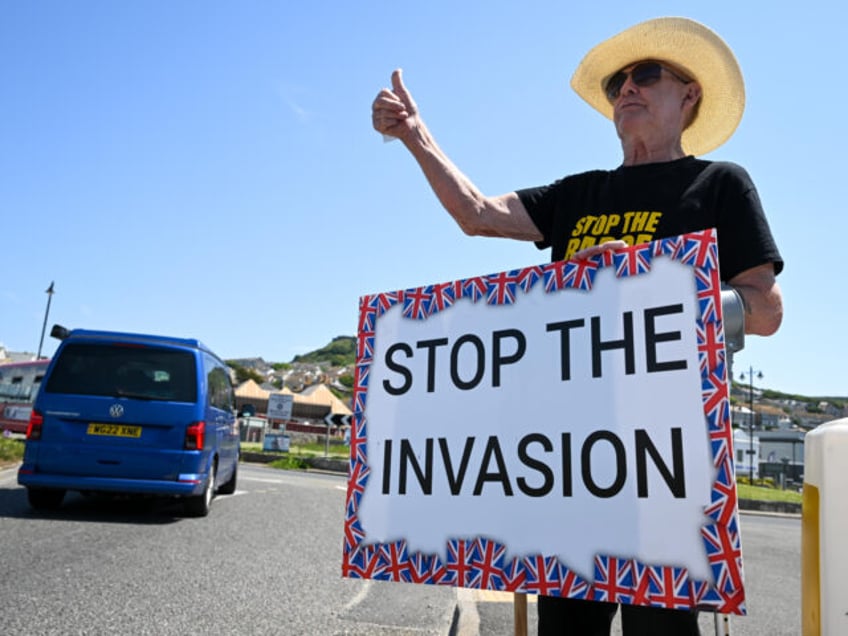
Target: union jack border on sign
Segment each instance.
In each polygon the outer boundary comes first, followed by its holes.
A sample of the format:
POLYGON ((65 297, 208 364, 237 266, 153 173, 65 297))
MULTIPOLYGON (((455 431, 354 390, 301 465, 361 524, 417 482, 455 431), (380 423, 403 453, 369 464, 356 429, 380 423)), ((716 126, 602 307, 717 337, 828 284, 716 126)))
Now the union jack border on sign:
POLYGON ((346 577, 480 588, 656 606, 675 609, 696 608, 732 614, 746 614, 737 501, 731 445, 732 435, 727 387, 725 343, 721 317, 716 230, 712 229, 618 250, 581 261, 567 261, 406 290, 363 296, 360 300, 354 399, 354 416, 346 507, 342 573, 346 577), (595 580, 584 581, 556 557, 534 554, 504 560, 504 546, 484 537, 450 537, 442 555, 409 552, 404 541, 387 544, 370 543, 359 521, 358 509, 369 477, 365 408, 377 319, 393 306, 401 304, 404 319, 424 320, 462 300, 492 305, 513 304, 538 283, 550 294, 572 289, 590 290, 598 270, 612 266, 617 277, 638 276, 649 272, 655 258, 670 258, 695 269, 699 314, 696 327, 702 387, 704 422, 708 433, 716 477, 711 490, 711 503, 704 511, 709 522, 699 530, 713 578, 710 582, 692 578, 687 570, 662 564, 646 564, 612 555, 595 555, 595 580))

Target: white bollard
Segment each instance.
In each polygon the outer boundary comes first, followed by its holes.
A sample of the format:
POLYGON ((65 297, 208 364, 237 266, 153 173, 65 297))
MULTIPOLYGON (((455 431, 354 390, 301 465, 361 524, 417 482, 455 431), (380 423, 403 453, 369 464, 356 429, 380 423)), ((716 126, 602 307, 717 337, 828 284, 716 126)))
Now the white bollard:
POLYGON ((803 497, 802 502, 802 575, 801 580, 802 636, 842 636, 848 633, 848 593, 845 582, 845 574, 848 570, 848 479, 848 418, 824 423, 805 436, 803 497))

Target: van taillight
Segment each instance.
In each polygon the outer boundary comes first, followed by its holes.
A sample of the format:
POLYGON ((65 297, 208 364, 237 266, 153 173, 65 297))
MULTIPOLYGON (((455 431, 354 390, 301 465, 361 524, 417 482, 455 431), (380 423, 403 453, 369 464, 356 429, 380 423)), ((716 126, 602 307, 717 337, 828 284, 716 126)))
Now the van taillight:
POLYGON ((42 435, 43 417, 38 411, 34 410, 31 413, 28 424, 26 434, 26 440, 31 441, 36 441, 40 440, 42 435))
POLYGON ((187 450, 200 450, 204 448, 205 422, 199 421, 191 424, 187 427, 184 448, 187 450))

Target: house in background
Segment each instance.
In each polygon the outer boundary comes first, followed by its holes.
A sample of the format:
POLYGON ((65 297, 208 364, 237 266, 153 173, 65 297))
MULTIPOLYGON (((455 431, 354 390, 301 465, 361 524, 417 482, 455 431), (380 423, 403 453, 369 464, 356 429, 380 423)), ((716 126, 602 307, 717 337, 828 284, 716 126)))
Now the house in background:
POLYGON ((800 430, 774 430, 759 432, 761 446, 760 457, 760 468, 764 478, 769 477, 773 478, 777 484, 788 482, 802 483, 804 472, 804 444, 806 431, 800 430))
POLYGON ((749 431, 738 428, 735 428, 733 438, 734 462, 736 477, 749 477, 753 474, 753 480, 760 479, 759 468, 760 444, 759 433, 753 435, 749 435, 749 431))
POLYGON ((252 380, 247 380, 235 389, 236 404, 239 412, 243 412, 246 406, 252 407, 257 416, 267 414, 269 397, 273 393, 293 396, 292 407, 292 419, 286 423, 286 429, 292 431, 311 432, 309 427, 319 427, 322 431, 327 428, 323 420, 329 414, 349 416, 353 413, 346 404, 332 393, 326 385, 318 384, 308 387, 300 393, 295 393, 285 387, 281 390, 272 390, 262 387, 252 380))

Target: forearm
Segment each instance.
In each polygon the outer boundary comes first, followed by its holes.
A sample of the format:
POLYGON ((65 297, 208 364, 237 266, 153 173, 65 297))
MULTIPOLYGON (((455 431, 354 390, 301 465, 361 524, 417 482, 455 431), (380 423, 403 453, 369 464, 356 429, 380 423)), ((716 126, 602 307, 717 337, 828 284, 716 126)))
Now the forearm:
POLYGON ((473 183, 447 156, 440 148, 424 124, 420 122, 418 127, 402 140, 404 144, 416 160, 434 192, 442 205, 467 235, 501 237, 532 241, 541 239, 541 235, 515 193, 492 197, 485 196, 473 183))
POLYGON ((420 167, 433 191, 443 206, 466 234, 475 235, 480 233, 478 220, 487 203, 485 198, 467 176, 462 173, 440 148, 422 121, 403 141, 405 145, 420 167))
POLYGON ((774 334, 780 326, 783 315, 782 294, 780 288, 775 279, 772 265, 768 264, 742 273, 735 277, 729 282, 741 295, 744 309, 745 325, 745 334, 768 336, 774 334))

